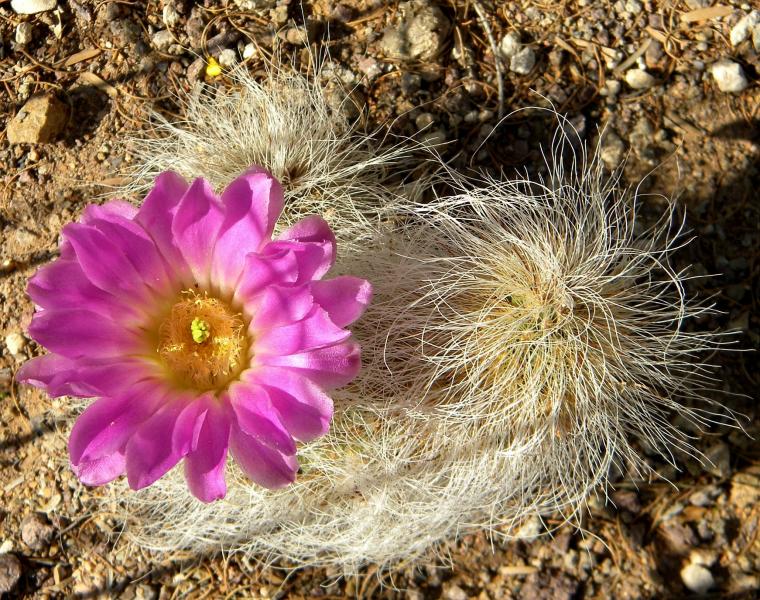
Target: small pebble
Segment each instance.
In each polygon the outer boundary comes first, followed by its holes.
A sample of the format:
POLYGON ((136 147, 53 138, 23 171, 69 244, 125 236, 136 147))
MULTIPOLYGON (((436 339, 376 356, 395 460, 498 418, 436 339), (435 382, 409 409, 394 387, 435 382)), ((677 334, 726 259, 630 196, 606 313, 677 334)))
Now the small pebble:
POLYGON ((181 17, 179 13, 173 4, 167 3, 164 7, 162 13, 162 18, 164 25, 168 28, 172 28, 176 26, 180 23, 181 17))
POLYGON ((49 544, 55 534, 55 530, 44 515, 37 513, 32 514, 24 518, 21 524, 21 535, 22 539, 27 546, 33 550, 37 551, 45 549, 49 544))
POLYGON ((15 39, 16 43, 20 46, 25 46, 32 41, 33 37, 33 27, 32 23, 28 22, 22 22, 16 27, 15 34, 15 39))
POLYGON ((242 52, 242 56, 244 60, 248 60, 256 55, 258 51, 256 46, 253 42, 249 42, 251 43, 246 44, 242 52))
POLYGON ((602 141, 602 147, 599 153, 599 157, 608 169, 612 170, 617 168, 623 160, 625 156, 625 142, 613 131, 606 133, 602 141))
POLYGON ((427 130, 418 137, 420 143, 429 147, 435 147, 444 144, 447 140, 447 136, 445 130, 438 128, 440 129, 427 130))
POLYGON ((720 90, 724 92, 737 93, 742 91, 747 88, 749 84, 741 65, 725 58, 711 65, 711 72, 720 90))
POLYGON ((718 561, 719 555, 718 550, 699 548, 691 551, 689 559, 689 563, 700 565, 707 568, 712 567, 718 561))
POLYGON ((522 45, 520 41, 520 35, 515 32, 509 32, 504 36, 499 45, 499 52, 504 59, 508 60, 520 51, 522 45))
POLYGON ((690 590, 698 594, 706 594, 715 584, 714 578, 710 570, 702 565, 691 562, 683 567, 680 573, 683 584, 690 590))
POLYGON ((605 87, 608 93, 608 96, 617 96, 620 92, 622 88, 622 83, 618 80, 613 79, 609 79, 605 81, 605 87))
POLYGON ((22 334, 15 332, 8 334, 5 338, 5 345, 11 355, 15 356, 20 355, 26 345, 26 339, 22 334))
POLYGON ((187 77, 188 81, 193 82, 200 80, 206 67, 206 62, 203 57, 199 57, 188 66, 187 71, 187 77))
POLYGON ((270 11, 270 17, 275 24, 280 26, 285 24, 288 19, 288 6, 284 5, 280 5, 270 11))
POLYGON ((529 47, 525 47, 516 54, 511 57, 510 62, 510 70, 521 75, 529 74, 535 65, 536 59, 535 52, 529 47))
POLYGON ((710 488, 699 490, 689 496, 689 501, 691 505, 699 507, 706 507, 713 504, 714 498, 717 494, 717 488, 710 488))
POLYGON ((12 554, 0 554, 0 594, 5 594, 13 592, 17 585, 22 575, 22 565, 16 556, 12 554))
POLYGON ((264 9, 269 9, 273 8, 276 4, 276 0, 233 0, 235 5, 242 10, 250 11, 254 11, 264 9))
POLYGON ((11 8, 18 14, 34 14, 51 10, 56 7, 56 0, 11 0, 11 8))
POLYGON ((627 0, 625 7, 625 11, 632 15, 637 15, 641 13, 643 9, 643 5, 637 0, 627 0))
POLYGON ((434 116, 430 113, 425 112, 418 115, 415 120, 415 124, 417 128, 421 130, 430 127, 434 122, 434 116))
POLYGON ((413 0, 399 4, 404 19, 397 25, 386 28, 379 44, 380 50, 386 55, 392 58, 405 61, 414 60, 428 61, 434 58, 441 52, 450 28, 450 21, 438 6, 429 3, 425 0, 413 0))
POLYGON ((719 477, 725 477, 731 474, 730 457, 730 450, 729 445, 723 442, 719 442, 711 447, 705 452, 705 456, 709 462, 706 465, 707 470, 719 477))
POLYGON ((753 10, 740 19, 730 32, 730 39, 732 46, 737 46, 746 40, 750 36, 757 25, 760 24, 760 11, 756 10, 753 10))
POLYGON ((371 57, 363 57, 358 61, 357 65, 359 69, 368 79, 372 80, 382 74, 382 69, 377 60, 371 57))
POLYGON ((234 50, 230 49, 225 49, 220 52, 218 57, 218 61, 221 66, 226 68, 230 68, 236 65, 238 61, 237 54, 234 50))
POLYGON ((631 69, 626 72, 625 77, 626 83, 632 88, 638 90, 644 90, 650 88, 655 82, 655 78, 644 70, 642 69, 631 69))
POLYGON ((516 533, 516 538, 527 541, 535 540, 543 531, 543 525, 541 519, 538 517, 531 517, 520 526, 516 533))
POLYGON ((447 584, 444 586, 443 597, 446 600, 468 600, 468 595, 462 588, 457 585, 449 585, 447 584))
POLYGON ((159 30, 154 33, 151 37, 152 44, 158 51, 163 52, 167 51, 174 42, 174 36, 170 31, 166 30, 159 30))

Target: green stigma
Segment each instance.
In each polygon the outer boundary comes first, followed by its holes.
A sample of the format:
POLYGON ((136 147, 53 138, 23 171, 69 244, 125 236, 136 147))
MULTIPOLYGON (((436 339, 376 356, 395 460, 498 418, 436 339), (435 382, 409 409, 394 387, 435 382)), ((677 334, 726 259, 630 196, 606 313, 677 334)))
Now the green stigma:
POLYGON ((200 344, 206 341, 210 335, 210 326, 208 322, 196 316, 192 321, 190 326, 192 338, 196 343, 200 344))

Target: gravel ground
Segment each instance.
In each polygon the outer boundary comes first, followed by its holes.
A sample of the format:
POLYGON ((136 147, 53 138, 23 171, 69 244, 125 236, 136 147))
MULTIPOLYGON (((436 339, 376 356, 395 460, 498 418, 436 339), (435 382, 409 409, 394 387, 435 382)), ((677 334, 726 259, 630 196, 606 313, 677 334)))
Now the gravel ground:
POLYGON ((345 117, 431 141, 448 142, 443 153, 455 166, 506 172, 539 164, 541 143, 551 134, 553 120, 536 112, 520 112, 500 122, 499 115, 524 106, 554 104, 592 145, 599 140, 603 159, 612 167, 626 156, 625 181, 642 184, 644 216, 662 209, 662 195, 678 197, 678 207, 697 239, 677 256, 695 274, 719 274, 690 282, 691 291, 713 299, 722 314, 691 325, 700 329, 739 330, 737 347, 757 351, 760 345, 758 303, 760 88, 760 14, 745 2, 611 0, 395 2, 348 0, 344 3, 255 0, 114 2, 16 0, 0 3, 0 170, 0 304, 0 592, 13 597, 215 598, 332 597, 443 598, 677 598, 692 596, 754 598, 760 588, 760 471, 757 355, 748 351, 717 355, 719 400, 746 415, 747 434, 717 427, 697 442, 713 463, 705 466, 682 456, 682 470, 658 465, 671 482, 620 483, 609 505, 592 499, 582 532, 563 527, 551 537, 539 535, 552 520, 527 524, 536 540, 493 545, 484 535, 467 536, 445 549, 446 562, 434 557, 387 577, 370 568, 360 577, 343 579, 326 570, 263 570, 245 559, 154 556, 129 548, 111 534, 119 524, 85 510, 93 493, 79 484, 66 466, 64 421, 69 405, 13 383, 15 369, 41 350, 24 336, 34 308, 24 293, 25 282, 37 266, 55 256, 59 231, 94 197, 117 184, 131 157, 118 146, 126 133, 142 128, 151 107, 179 117, 176 96, 201 79, 223 86, 226 78, 207 76, 205 59, 212 56, 224 69, 241 61, 255 71, 275 48, 293 69, 308 70, 306 44, 330 50, 334 73, 355 92, 345 117))

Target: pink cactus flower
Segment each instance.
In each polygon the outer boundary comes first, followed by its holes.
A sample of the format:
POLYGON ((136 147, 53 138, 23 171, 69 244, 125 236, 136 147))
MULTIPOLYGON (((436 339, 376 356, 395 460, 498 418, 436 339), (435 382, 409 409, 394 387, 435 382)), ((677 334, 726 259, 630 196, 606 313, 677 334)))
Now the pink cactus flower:
POLYGON ((28 361, 21 369, 18 379, 44 389, 52 396, 96 397, 75 423, 69 441, 70 462, 79 479, 87 485, 102 485, 125 473, 133 490, 149 486, 184 458, 185 475, 191 493, 206 503, 226 495, 225 468, 228 450, 243 471, 256 483, 274 489, 293 483, 298 468, 296 441, 306 442, 327 433, 334 405, 326 391, 352 381, 360 367, 360 348, 345 328, 362 314, 372 295, 369 282, 348 275, 322 280, 335 260, 336 241, 327 223, 318 216, 307 217, 272 240, 273 229, 283 207, 283 191, 277 179, 255 167, 231 183, 219 198, 204 178, 189 185, 173 171, 161 174, 139 210, 122 200, 87 207, 80 222, 64 226, 59 258, 39 270, 31 279, 27 290, 37 307, 28 332, 51 353, 28 361))

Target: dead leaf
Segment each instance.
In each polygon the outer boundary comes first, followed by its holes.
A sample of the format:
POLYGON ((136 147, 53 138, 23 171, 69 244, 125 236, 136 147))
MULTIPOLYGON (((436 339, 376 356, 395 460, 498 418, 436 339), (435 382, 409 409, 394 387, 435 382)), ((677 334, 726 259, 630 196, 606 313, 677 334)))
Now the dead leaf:
POLYGON ((734 9, 732 7, 721 5, 714 5, 714 6, 698 9, 685 13, 680 16, 680 22, 683 24, 707 20, 720 17, 727 16, 733 13, 734 9))
POLYGON ((126 184, 130 180, 126 177, 113 177, 104 179, 99 182, 101 186, 108 187, 118 187, 126 184))
POLYGON ((76 53, 68 57, 64 62, 64 67, 69 67, 81 62, 94 58, 101 54, 102 50, 98 48, 89 48, 76 53))
POLYGON ((88 72, 82 72, 79 77, 79 81, 87 85, 90 85, 105 93, 111 97, 114 98, 118 96, 118 92, 116 88, 95 74, 88 72))

